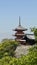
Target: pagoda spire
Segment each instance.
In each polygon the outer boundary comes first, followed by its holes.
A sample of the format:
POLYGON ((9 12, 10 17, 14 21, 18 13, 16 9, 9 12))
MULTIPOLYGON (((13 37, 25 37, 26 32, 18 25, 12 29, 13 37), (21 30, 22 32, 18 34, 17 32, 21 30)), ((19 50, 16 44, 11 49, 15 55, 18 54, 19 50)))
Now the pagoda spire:
POLYGON ((20 17, 19 15, 19 26, 21 26, 20 17))

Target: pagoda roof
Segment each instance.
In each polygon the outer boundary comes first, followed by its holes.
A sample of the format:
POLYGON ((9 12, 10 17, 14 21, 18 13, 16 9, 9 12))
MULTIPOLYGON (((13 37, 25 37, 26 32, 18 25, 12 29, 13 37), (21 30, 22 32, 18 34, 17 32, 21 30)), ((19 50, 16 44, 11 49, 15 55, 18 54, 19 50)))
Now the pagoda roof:
POLYGON ((20 30, 26 31, 28 29, 24 28, 20 25, 21 26, 18 26, 15 30, 15 31, 20 30))
POLYGON ((23 36, 26 34, 16 34, 13 36, 20 36, 18 35, 23 36))
POLYGON ((16 31, 20 31, 18 30, 26 31, 27 29, 22 27, 21 25, 20 18, 19 16, 19 26, 13 30, 16 31))
POLYGON ((33 35, 27 35, 26 34, 27 38, 31 39, 35 39, 35 36, 33 35))

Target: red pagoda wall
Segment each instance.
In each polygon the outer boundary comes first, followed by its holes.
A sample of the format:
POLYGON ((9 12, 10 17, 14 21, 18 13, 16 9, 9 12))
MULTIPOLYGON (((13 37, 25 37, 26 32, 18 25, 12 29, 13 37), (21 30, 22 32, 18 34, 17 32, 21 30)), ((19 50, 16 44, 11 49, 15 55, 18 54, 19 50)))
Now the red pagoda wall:
POLYGON ((22 39, 23 38, 22 34, 24 34, 24 32, 20 30, 15 33, 16 37, 16 39, 22 39), (21 34, 22 35, 17 35, 17 34, 21 34))

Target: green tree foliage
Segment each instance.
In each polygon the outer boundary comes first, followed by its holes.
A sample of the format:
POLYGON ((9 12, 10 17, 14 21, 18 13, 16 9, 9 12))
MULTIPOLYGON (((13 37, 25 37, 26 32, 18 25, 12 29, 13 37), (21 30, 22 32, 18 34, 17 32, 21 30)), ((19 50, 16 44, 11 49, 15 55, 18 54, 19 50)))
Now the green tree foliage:
POLYGON ((33 31, 35 36, 37 36, 37 28, 33 27, 35 28, 31 28, 31 31, 33 31))
POLYGON ((26 55, 19 58, 15 58, 13 55, 16 48, 18 44, 16 41, 13 41, 10 40, 2 42, 2 44, 0 44, 0 65, 37 65, 37 45, 32 47, 32 48, 29 49, 29 53, 26 55))
POLYGON ((32 32, 34 32, 36 28, 34 27, 32 28, 30 28, 32 32))
POLYGON ((35 36, 37 36, 37 30, 36 28, 34 32, 35 36))
POLYGON ((0 45, 0 58, 1 58, 6 55, 9 56, 14 56, 15 53, 14 52, 18 44, 16 41, 9 40, 5 40, 1 42, 0 45))
POLYGON ((37 41, 37 28, 33 27, 35 28, 31 28, 31 31, 33 31, 35 36, 35 40, 37 41))

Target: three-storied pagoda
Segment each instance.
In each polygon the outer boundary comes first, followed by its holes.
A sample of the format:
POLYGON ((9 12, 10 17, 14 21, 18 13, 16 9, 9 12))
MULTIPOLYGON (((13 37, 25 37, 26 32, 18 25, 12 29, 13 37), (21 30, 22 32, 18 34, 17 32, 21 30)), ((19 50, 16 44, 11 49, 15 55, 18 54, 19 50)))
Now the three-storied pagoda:
POLYGON ((26 42, 26 40, 22 38, 25 36, 24 30, 25 32, 27 29, 22 27, 21 25, 20 18, 19 16, 19 26, 13 30, 16 31, 15 35, 14 36, 16 37, 15 40, 21 42, 19 43, 25 44, 26 42))

